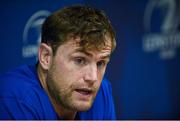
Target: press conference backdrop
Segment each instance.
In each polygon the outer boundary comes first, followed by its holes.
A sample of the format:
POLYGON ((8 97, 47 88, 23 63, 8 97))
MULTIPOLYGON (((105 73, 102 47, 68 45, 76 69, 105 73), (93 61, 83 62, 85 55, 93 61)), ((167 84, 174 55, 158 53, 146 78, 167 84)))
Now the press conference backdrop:
POLYGON ((31 64, 36 62, 37 58, 37 48, 41 38, 40 35, 41 26, 46 17, 52 12, 67 5, 78 4, 87 4, 104 10, 109 16, 116 31, 117 39, 117 48, 113 54, 105 75, 112 83, 114 97, 117 115, 117 119, 180 119, 180 41, 180 1, 176 0, 95 0, 1 0, 0 3, 0 73, 3 73, 8 70, 22 64, 31 64))

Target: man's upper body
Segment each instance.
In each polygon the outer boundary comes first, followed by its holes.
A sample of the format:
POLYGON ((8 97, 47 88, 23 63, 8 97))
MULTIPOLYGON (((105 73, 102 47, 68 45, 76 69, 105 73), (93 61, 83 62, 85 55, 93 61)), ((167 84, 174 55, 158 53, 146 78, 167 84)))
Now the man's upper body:
MULTIPOLYGON (((41 85, 37 74, 36 67, 35 65, 29 66, 25 65, 8 72, 0 77, 0 119, 30 119, 49 120, 57 120, 62 118, 57 115, 49 99, 47 94, 41 85)), ((109 81, 105 79, 103 79, 102 83, 95 100, 92 107, 87 111, 83 112, 78 112, 75 118, 76 119, 116 119, 113 100, 112 95, 112 91, 111 86, 109 81)))
POLYGON ((42 27, 42 39, 38 49, 38 59, 37 68, 35 69, 25 66, 7 74, 1 78, 0 96, 1 100, 1 114, 10 116, 11 117, 21 116, 30 117, 34 117, 34 119, 42 119, 42 117, 59 117, 62 119, 73 119, 78 118, 97 119, 113 119, 115 117, 110 84, 106 80, 102 81, 104 76, 105 71, 111 55, 116 45, 115 34, 107 16, 102 11, 86 6, 79 5, 77 6, 72 6, 61 9, 51 14, 45 21, 42 27), (84 113, 78 113, 88 111, 84 113))

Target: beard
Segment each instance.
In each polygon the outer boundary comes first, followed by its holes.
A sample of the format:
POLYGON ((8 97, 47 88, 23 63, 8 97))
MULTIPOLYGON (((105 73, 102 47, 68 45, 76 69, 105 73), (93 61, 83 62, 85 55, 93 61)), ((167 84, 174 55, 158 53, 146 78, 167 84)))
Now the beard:
MULTIPOLYGON (((75 99, 77 98, 74 98, 73 94, 76 88, 79 88, 79 85, 78 84, 74 85, 73 84, 70 86, 58 86, 58 84, 56 82, 54 78, 53 80, 54 75, 53 77, 53 70, 47 75, 46 84, 47 82, 48 91, 51 97, 55 99, 57 103, 61 108, 73 111, 85 111, 91 108, 92 105, 96 96, 97 90, 99 88, 93 88, 92 91, 93 89, 93 94, 94 94, 92 98, 93 99, 89 99, 91 100, 87 102, 89 103, 84 104, 78 100, 75 99)), ((66 80, 58 80, 57 82, 60 81, 68 81, 66 80)))
POLYGON ((73 110, 73 107, 68 105, 70 104, 70 102, 68 98, 72 97, 71 96, 71 93, 66 91, 66 89, 60 89, 62 88, 57 86, 57 85, 52 78, 51 74, 50 76, 49 74, 47 77, 47 85, 48 91, 51 97, 55 99, 56 103, 60 106, 65 109, 69 109, 73 110))

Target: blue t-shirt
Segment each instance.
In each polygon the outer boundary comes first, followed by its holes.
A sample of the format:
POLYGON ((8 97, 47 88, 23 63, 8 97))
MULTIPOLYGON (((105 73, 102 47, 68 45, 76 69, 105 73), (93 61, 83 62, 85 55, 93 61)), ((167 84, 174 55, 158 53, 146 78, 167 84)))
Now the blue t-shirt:
MULTIPOLYGON (((0 119, 24 119, 53 120, 57 120, 62 118, 58 117, 45 91, 41 85, 37 75, 36 68, 36 66, 30 66, 24 65, 6 73, 0 77, 0 119)), ((112 95, 112 89, 109 81, 105 79, 103 79, 102 83, 95 100, 90 110, 83 112, 78 112, 76 116, 76 119, 107 119, 107 120, 116 118, 115 113, 114 105, 112 95)))

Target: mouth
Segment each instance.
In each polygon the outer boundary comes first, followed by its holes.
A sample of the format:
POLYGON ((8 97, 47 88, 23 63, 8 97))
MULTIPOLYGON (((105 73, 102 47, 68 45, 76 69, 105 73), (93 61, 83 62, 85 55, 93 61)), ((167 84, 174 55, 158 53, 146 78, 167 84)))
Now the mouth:
POLYGON ((80 89, 76 89, 75 91, 83 95, 89 95, 93 93, 94 92, 90 89, 86 88, 82 88, 80 89))
POLYGON ((75 90, 78 94, 80 99, 84 100, 88 100, 93 94, 93 90, 88 88, 78 88, 80 89, 75 89, 75 90))

